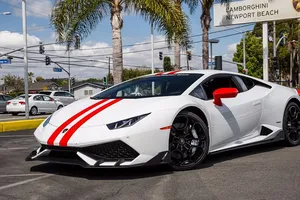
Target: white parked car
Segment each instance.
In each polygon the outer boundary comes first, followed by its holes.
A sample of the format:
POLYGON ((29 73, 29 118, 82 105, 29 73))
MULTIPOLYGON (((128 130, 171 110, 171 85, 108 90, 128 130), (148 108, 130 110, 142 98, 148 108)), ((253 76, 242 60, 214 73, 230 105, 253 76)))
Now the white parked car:
MULTIPOLYGON (((62 108, 63 107, 63 103, 52 98, 46 95, 38 94, 29 94, 29 105, 30 115, 35 115, 39 113, 53 113, 57 110, 62 108)), ((24 113, 25 111, 25 95, 21 95, 7 102, 6 109, 8 113, 10 113, 15 116, 19 114, 20 113, 24 113)))
POLYGON ((74 96, 70 93, 65 91, 42 91, 38 93, 41 94, 47 95, 63 103, 65 106, 70 104, 74 102, 76 100, 74 96))

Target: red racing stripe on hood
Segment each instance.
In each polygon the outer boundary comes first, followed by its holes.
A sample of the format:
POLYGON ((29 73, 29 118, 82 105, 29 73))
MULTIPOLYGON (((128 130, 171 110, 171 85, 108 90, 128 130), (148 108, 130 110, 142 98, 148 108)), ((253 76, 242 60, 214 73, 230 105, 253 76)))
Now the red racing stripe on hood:
POLYGON ((47 142, 48 145, 54 145, 54 142, 57 137, 68 125, 81 116, 85 113, 101 104, 107 101, 108 101, 108 99, 104 99, 86 108, 73 116, 66 121, 56 129, 50 137, 47 142))
POLYGON ((122 100, 123 99, 116 99, 96 109, 92 112, 87 115, 80 120, 73 126, 68 130, 59 143, 60 146, 67 146, 68 141, 69 141, 72 136, 83 124, 96 115, 107 108, 113 105, 122 100))

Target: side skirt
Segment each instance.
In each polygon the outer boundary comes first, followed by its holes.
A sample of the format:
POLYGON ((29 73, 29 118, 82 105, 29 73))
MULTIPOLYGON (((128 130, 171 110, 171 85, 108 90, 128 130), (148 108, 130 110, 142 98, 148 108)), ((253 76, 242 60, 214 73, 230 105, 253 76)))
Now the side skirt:
POLYGON ((209 153, 209 155, 214 155, 216 154, 225 152, 235 150, 244 148, 251 147, 259 145, 272 143, 281 141, 285 139, 285 137, 282 130, 281 132, 280 130, 280 132, 275 138, 271 139, 258 142, 256 142, 252 143, 239 146, 230 148, 217 151, 209 153))

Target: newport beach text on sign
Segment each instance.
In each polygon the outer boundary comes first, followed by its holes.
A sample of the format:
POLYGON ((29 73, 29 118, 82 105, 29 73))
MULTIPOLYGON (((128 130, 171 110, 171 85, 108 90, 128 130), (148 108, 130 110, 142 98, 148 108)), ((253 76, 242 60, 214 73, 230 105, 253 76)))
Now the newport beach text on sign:
POLYGON ((229 6, 226 8, 226 12, 228 13, 241 12, 243 13, 235 14, 230 14, 226 15, 226 20, 229 20, 243 18, 255 18, 263 17, 271 15, 279 15, 279 9, 273 10, 265 10, 269 8, 269 3, 263 3, 259 4, 255 4, 240 6, 229 6))

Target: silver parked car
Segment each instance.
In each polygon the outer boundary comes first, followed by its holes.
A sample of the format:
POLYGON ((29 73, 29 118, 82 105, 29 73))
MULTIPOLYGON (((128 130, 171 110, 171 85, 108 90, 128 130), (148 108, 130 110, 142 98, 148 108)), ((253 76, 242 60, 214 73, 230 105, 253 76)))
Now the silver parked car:
POLYGON ((0 95, 0 113, 6 113, 6 109, 7 101, 8 101, 14 98, 7 95, 1 94, 0 95))
POLYGON ((49 96, 63 103, 65 107, 67 105, 68 105, 72 103, 76 100, 72 94, 68 92, 64 91, 42 91, 38 93, 40 94, 44 94, 49 96))
MULTIPOLYGON (((55 100, 49 96, 40 94, 30 94, 28 95, 29 105, 29 109, 30 115, 36 115, 40 113, 53 113, 58 110, 62 108, 63 108, 63 103, 56 100, 55 100)), ((20 113, 24 113, 25 111, 25 95, 21 95, 9 101, 8 100, 6 107, 7 112, 10 113, 15 116, 19 114, 20 113)))

